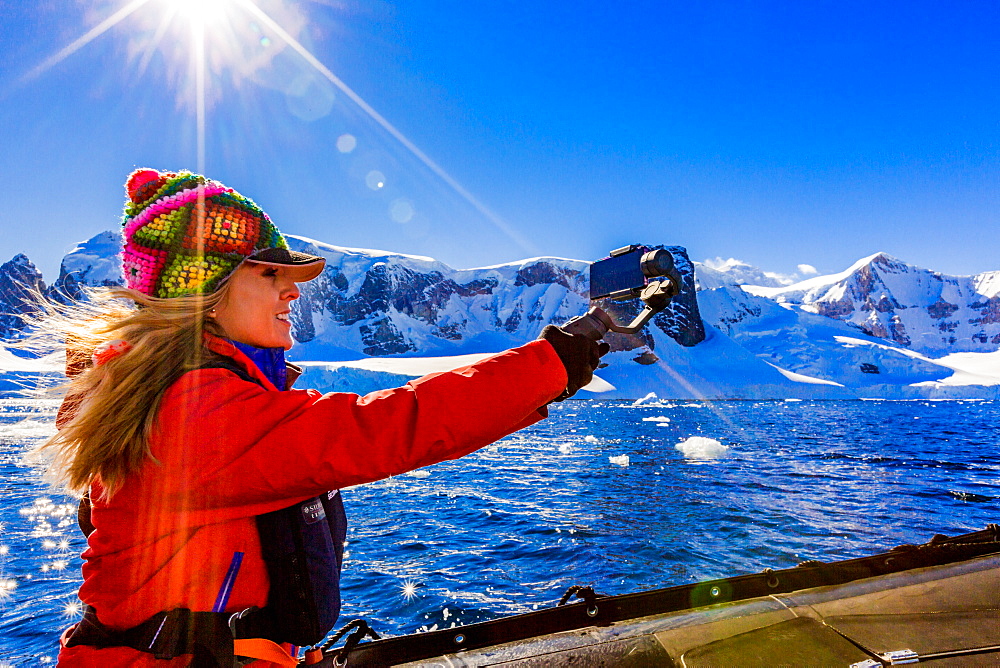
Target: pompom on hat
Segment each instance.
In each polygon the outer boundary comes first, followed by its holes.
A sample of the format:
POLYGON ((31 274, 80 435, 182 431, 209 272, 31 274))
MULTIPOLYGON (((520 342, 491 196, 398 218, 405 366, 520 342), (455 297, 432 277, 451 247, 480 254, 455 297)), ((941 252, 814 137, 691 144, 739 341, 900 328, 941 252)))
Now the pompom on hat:
POLYGON ((320 274, 325 264, 324 258, 289 250, 286 240, 269 218, 254 202, 222 184, 189 172, 160 172, 150 169, 140 169, 131 174, 126 183, 127 198, 123 220, 123 273, 127 287, 154 297, 166 298, 213 293, 244 260, 287 268, 295 282, 309 281, 320 274))

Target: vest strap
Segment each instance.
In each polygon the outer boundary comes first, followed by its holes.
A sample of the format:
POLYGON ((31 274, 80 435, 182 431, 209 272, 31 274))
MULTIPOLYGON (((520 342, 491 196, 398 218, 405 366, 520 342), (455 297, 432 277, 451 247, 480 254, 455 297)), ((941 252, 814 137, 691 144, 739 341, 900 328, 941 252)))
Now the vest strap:
POLYGON ((294 668, 298 663, 297 659, 293 657, 275 642, 261 638, 254 638, 250 639, 238 639, 234 641, 234 651, 237 656, 259 659, 269 661, 283 668, 294 668))
POLYGON ((170 659, 183 655, 194 655, 192 666, 198 668, 231 668, 235 654, 234 639, 229 624, 230 613, 195 612, 188 609, 180 608, 158 613, 139 625, 120 631, 110 629, 100 622, 95 609, 87 604, 82 618, 69 635, 65 643, 67 647, 86 645, 101 648, 117 646, 124 646, 153 655, 157 659, 170 659))

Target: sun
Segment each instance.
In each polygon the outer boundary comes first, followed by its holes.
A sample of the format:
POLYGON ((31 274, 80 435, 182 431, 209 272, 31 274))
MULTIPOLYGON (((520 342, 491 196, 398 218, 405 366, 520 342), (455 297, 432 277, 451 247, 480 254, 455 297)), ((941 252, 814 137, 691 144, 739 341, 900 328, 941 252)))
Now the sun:
POLYGON ((182 20, 187 20, 194 30, 209 30, 221 28, 227 25, 232 19, 234 7, 237 3, 233 0, 158 0, 158 4, 167 12, 171 13, 182 20))
POLYGON ((308 24, 308 19, 297 6, 286 0, 269 0, 266 14, 253 0, 103 0, 111 12, 69 44, 42 62, 24 76, 27 81, 49 70, 107 33, 123 36, 131 62, 137 64, 140 77, 150 68, 162 73, 175 91, 180 102, 192 107, 201 93, 207 93, 205 100, 210 106, 212 99, 212 89, 224 78, 237 84, 251 79, 256 72, 268 66, 276 55, 286 50, 289 39, 295 43, 308 24))
POLYGON ((206 100, 210 105, 213 98, 211 93, 223 78, 237 84, 253 75, 254 71, 269 63, 272 55, 281 48, 269 48, 272 44, 261 42, 261 27, 248 13, 248 9, 257 7, 249 0, 152 0, 141 11, 137 11, 131 21, 133 29, 128 34, 128 47, 133 57, 138 57, 139 71, 143 72, 156 57, 160 62, 158 69, 165 73, 182 98, 194 101, 194 94, 208 93, 206 100))

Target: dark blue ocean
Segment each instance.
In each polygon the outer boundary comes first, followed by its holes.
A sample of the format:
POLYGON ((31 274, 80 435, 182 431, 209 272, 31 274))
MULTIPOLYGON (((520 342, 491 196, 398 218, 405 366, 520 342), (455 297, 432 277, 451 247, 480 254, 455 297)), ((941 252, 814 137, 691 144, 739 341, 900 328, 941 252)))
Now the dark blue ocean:
MULTIPOLYGON (((474 622, 555 604, 569 585, 590 583, 600 593, 617 594, 793 565, 806 559, 835 560, 882 551, 898 544, 925 542, 935 533, 960 534, 1000 521, 1000 402, 861 401, 739 402, 664 402, 632 407, 629 402, 572 401, 553 407, 550 419, 465 458, 344 492, 350 526, 341 621, 363 616, 384 636, 474 622)), ((48 401, 0 398, 0 471, 3 501, 0 510, 0 667, 54 664, 58 633, 78 616, 77 586, 84 542, 75 524, 75 501, 51 491, 22 455, 52 431, 55 405, 48 401)))

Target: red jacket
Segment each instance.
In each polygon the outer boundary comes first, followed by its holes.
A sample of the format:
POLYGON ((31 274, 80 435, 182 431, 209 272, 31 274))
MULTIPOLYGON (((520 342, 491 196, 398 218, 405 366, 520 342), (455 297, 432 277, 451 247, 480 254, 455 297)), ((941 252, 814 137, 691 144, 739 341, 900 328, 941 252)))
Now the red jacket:
MULTIPOLYGON (((314 390, 278 391, 240 351, 226 341, 212 337, 210 348, 239 362, 264 388, 224 369, 202 369, 187 373, 165 392, 150 441, 152 456, 108 502, 101 502, 99 483, 91 490, 93 531, 88 540, 79 598, 96 609, 102 623, 113 628, 134 627, 159 611, 182 607, 194 610, 211 610, 235 550, 245 554, 226 611, 265 606, 269 584, 253 518, 331 490, 374 481, 470 453, 546 416, 545 405, 565 389, 567 372, 549 342, 535 341, 457 370, 426 376, 396 389, 375 392, 363 397, 345 393, 321 394, 314 390)), ((60 666, 187 665, 185 656, 166 662, 128 648, 97 649, 81 646, 61 650, 60 666)))

